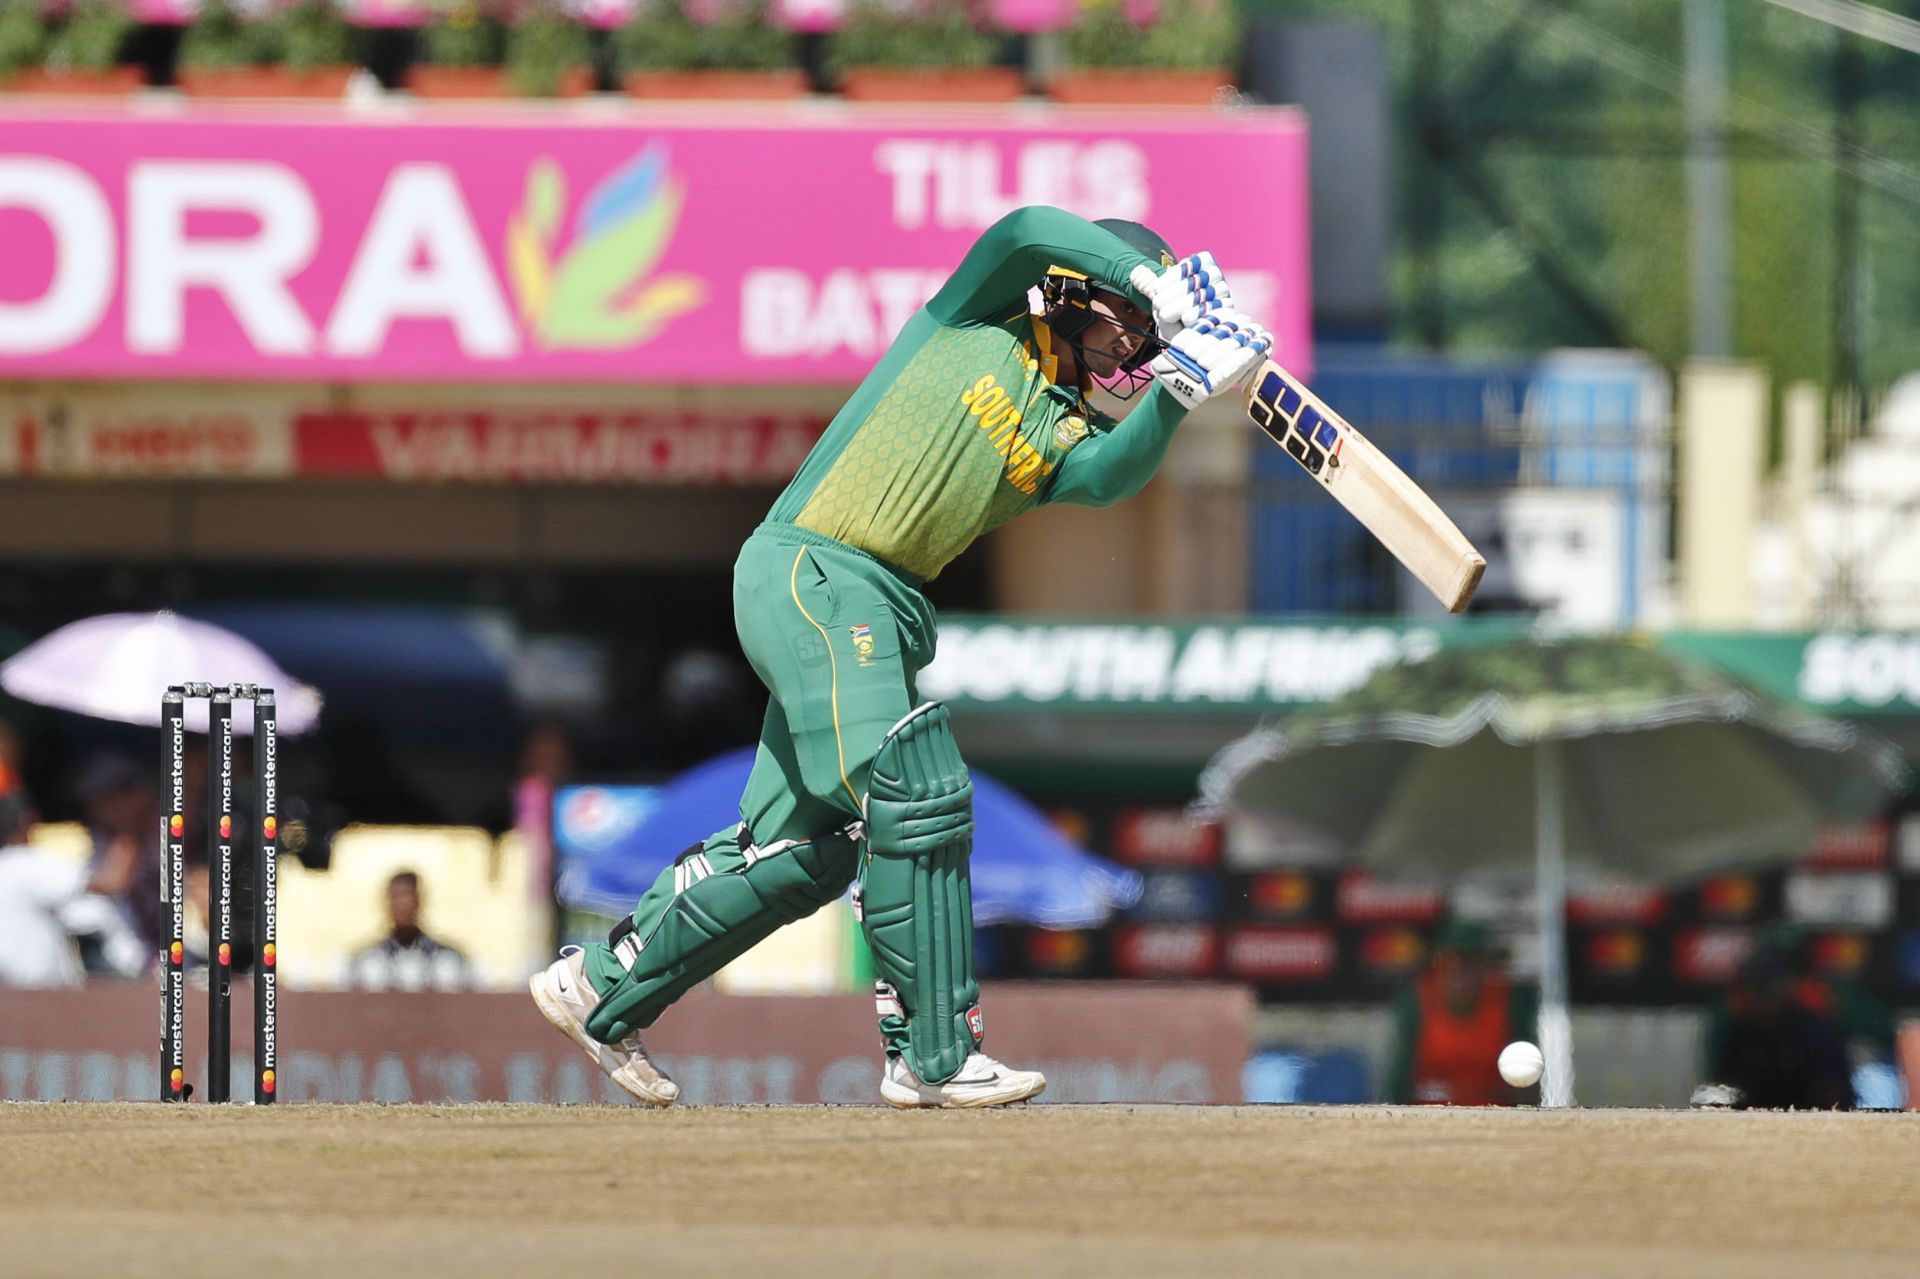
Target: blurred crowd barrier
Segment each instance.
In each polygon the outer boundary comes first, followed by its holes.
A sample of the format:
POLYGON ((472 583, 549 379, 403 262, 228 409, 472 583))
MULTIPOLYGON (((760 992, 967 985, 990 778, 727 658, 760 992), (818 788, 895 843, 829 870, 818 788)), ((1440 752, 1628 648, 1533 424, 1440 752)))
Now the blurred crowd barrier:
MULTIPOLYGON (((289 992, 281 1005, 280 1098, 287 1101, 470 1102, 617 1102, 630 1100, 542 1018, 526 995, 425 992, 304 992, 289 992)), ((1047 1101, 1205 1103, 1239 1102, 1252 1012, 1251 996, 1239 987, 1118 984, 1078 988, 1019 984, 990 985, 984 995, 992 1044, 1048 1074, 1047 1101)), ((648 1045, 694 1103, 868 1103, 877 1101, 881 1054, 870 996, 773 997, 694 994, 649 1032, 648 1045)), ((0 1100, 146 1100, 158 1088, 158 991, 144 983, 97 983, 76 991, 0 990, 0 1100)), ((192 1077, 204 1081, 206 1000, 188 995, 187 1039, 192 1077)), ((233 1044, 252 1044, 251 999, 234 999, 233 1044)), ((234 1068, 238 1078, 252 1069, 241 1053, 234 1068)))
MULTIPOLYGON (((288 856, 280 861, 280 974, 288 989, 329 990, 353 985, 353 957, 387 934, 387 887, 395 874, 409 870, 419 877, 423 932, 465 957, 463 986, 476 990, 519 991, 532 973, 552 961, 555 911, 546 885, 534 883, 527 846, 516 832, 496 837, 477 827, 362 826, 348 827, 335 839, 329 869, 314 872, 288 856)), ((827 994, 856 989, 846 938, 852 916, 846 904, 836 904, 774 935, 718 975, 715 987, 728 994, 827 994)), ((77 862, 86 859, 90 847, 84 828, 72 822, 37 826, 33 843, 77 862)), ((188 902, 189 947, 206 933, 202 908, 188 902)))
MULTIPOLYGON (((1374 1101, 1393 1050, 1392 1009, 1383 1005, 1325 1007, 1272 1004, 1257 1014, 1254 1034, 1257 1047, 1249 1063, 1245 1090, 1250 1101, 1341 1104, 1374 1101)), ((1581 1105, 1628 1107, 1684 1107, 1703 1076, 1701 1057, 1703 1013, 1696 1009, 1584 1008, 1573 1011, 1577 1099, 1581 1105)))

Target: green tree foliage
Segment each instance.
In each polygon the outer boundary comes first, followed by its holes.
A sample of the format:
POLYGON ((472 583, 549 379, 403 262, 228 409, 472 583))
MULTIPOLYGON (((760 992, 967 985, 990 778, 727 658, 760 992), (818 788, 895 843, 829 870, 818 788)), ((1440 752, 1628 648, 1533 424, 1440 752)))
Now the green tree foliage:
POLYGON ((0 0, 0 81, 18 72, 39 66, 44 56, 47 42, 46 33, 35 0, 0 0))
POLYGON ((498 12, 498 6, 471 0, 456 0, 449 4, 435 7, 433 19, 422 29, 421 38, 427 61, 436 66, 453 67, 495 67, 501 65, 505 57, 506 27, 498 12))
POLYGON ((832 36, 830 58, 836 69, 855 66, 894 67, 965 68, 985 67, 992 63, 999 43, 963 0, 907 0, 903 3, 883 3, 879 0, 856 0, 845 20, 832 36))
POLYGON ((621 73, 637 70, 776 70, 794 65, 793 36, 778 23, 765 0, 738 0, 718 7, 705 22, 696 20, 685 0, 655 0, 638 8, 633 19, 615 33, 613 40, 616 65, 621 73))
MULTIPOLYGON (((1400 225, 1393 276, 1396 339, 1415 343, 1427 337, 1422 310, 1431 302, 1445 346, 1463 351, 1532 350, 1618 339, 1676 366, 1688 354, 1690 304, 1683 0, 1241 0, 1248 18, 1332 17, 1373 22, 1384 32, 1393 81, 1400 225), (1418 255, 1422 225, 1432 234, 1434 298, 1422 296, 1427 264, 1418 255)), ((1841 306, 1856 315, 1861 377, 1874 392, 1920 363, 1920 59, 1773 5, 1726 0, 1729 152, 1734 209, 1730 236, 1736 355, 1764 362, 1779 380, 1843 381, 1841 306)), ((1885 6, 1920 16, 1920 5, 1885 6)))

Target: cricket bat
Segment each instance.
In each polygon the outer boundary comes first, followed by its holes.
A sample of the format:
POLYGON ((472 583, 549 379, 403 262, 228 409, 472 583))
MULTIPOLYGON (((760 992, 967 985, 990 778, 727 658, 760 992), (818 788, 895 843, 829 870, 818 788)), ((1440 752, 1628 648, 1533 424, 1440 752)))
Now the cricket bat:
POLYGON ((1461 612, 1471 600, 1487 562, 1434 501, 1370 441, 1278 364, 1268 359, 1251 377, 1246 404, 1248 415, 1378 539, 1451 612, 1461 612))

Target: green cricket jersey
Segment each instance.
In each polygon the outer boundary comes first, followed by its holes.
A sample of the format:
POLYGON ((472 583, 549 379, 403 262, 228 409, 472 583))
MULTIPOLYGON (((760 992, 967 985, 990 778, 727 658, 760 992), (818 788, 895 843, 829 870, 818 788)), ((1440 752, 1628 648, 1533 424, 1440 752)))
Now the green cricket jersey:
POLYGON ((794 524, 859 549, 922 579, 931 579, 979 536, 1040 503, 1060 501, 1103 507, 1138 491, 1158 468, 1186 409, 1156 383, 1122 422, 1092 409, 1077 387, 1059 385, 1051 333, 1029 310, 1027 294, 1053 266, 1080 273, 1097 285, 1148 305, 1126 278, 1134 267, 1151 262, 1111 232, 1057 208, 1029 207, 1011 213, 986 231, 935 297, 910 319, 881 361, 836 416, 768 516, 771 524, 794 524))

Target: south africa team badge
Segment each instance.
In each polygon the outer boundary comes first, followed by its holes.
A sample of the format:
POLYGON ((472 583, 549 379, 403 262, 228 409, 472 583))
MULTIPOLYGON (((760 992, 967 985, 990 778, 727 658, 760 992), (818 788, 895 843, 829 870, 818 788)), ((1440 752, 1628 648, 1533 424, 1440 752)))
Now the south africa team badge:
POLYGON ((850 627, 852 641, 860 666, 871 666, 874 646, 869 624, 857 624, 850 627))

